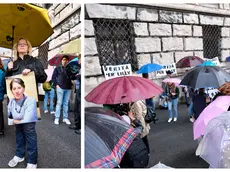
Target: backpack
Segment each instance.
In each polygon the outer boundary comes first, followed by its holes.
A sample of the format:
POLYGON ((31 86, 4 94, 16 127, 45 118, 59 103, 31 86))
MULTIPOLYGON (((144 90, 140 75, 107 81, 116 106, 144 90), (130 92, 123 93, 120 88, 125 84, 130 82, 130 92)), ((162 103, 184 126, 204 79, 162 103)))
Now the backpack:
POLYGON ((52 88, 51 84, 49 83, 51 82, 45 82, 41 85, 43 85, 43 90, 46 91, 50 91, 52 88))
POLYGON ((142 101, 145 105, 147 109, 147 112, 144 118, 145 120, 145 122, 149 123, 153 121, 155 124, 156 120, 155 122, 156 114, 153 108, 154 107, 148 106, 147 106, 145 102, 142 101))

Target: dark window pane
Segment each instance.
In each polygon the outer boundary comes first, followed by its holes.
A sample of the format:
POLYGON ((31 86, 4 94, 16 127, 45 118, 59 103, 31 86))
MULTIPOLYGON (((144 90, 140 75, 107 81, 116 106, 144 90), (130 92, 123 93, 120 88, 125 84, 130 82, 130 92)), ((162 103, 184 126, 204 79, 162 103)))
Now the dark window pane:
POLYGON ((221 53, 220 39, 221 35, 221 28, 218 26, 211 26, 207 25, 202 27, 203 31, 203 38, 204 54, 204 58, 208 58, 211 59, 215 57, 220 57, 221 53))
POLYGON ((100 65, 112 65, 127 64, 131 64, 133 71, 137 70, 137 59, 135 51, 134 38, 134 29, 132 23, 128 21, 124 20, 120 20, 98 19, 94 19, 93 21, 95 29, 96 43, 98 51, 98 53, 100 61, 100 65))

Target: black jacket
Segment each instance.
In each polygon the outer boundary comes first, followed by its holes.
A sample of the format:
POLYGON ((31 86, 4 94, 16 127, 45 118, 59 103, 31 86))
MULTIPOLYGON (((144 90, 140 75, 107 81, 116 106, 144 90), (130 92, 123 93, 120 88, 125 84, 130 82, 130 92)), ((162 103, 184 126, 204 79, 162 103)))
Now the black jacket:
POLYGON ((37 84, 38 83, 44 83, 46 81, 47 77, 47 76, 41 63, 42 62, 38 61, 40 60, 28 55, 25 55, 23 59, 23 61, 19 56, 17 60, 13 62, 14 67, 13 68, 13 69, 9 71, 7 67, 6 73, 6 77, 8 76, 12 76, 20 74, 22 74, 22 71, 25 69, 31 69, 29 70, 34 71, 37 84))
POLYGON ((67 74, 66 68, 62 66, 59 66, 55 68, 52 76, 52 80, 56 88, 56 85, 59 85, 61 89, 71 89, 72 85, 72 84, 71 80, 67 74))
POLYGON ((193 102, 193 106, 194 118, 197 119, 201 113, 206 107, 207 106, 206 101, 206 96, 208 96, 204 93, 199 93, 199 94, 194 96, 192 100, 193 102))

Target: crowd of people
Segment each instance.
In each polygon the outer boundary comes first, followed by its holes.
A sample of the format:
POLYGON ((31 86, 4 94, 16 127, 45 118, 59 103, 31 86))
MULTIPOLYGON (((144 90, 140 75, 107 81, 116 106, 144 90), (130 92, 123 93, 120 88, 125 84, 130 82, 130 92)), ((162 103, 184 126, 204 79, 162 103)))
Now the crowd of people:
MULTIPOLYGON (((76 73, 68 73, 66 69, 70 57, 67 55, 62 56, 61 65, 55 68, 51 80, 47 82, 47 75, 40 61, 32 56, 32 47, 29 41, 22 37, 14 46, 14 59, 8 63, 7 69, 5 70, 0 58, 0 136, 3 140, 4 132, 4 120, 3 105, 4 95, 7 94, 5 77, 19 75, 19 74, 26 75, 33 71, 35 75, 36 85, 39 83, 49 83, 52 89, 48 90, 45 90, 44 103, 44 113, 48 113, 48 99, 50 99, 49 103, 50 113, 54 115, 54 124, 59 124, 59 122, 62 108, 63 122, 69 125, 69 128, 76 130, 77 135, 81 133, 80 118, 81 107, 80 94, 81 77, 79 71, 76 73), (74 103, 74 125, 70 125, 71 123, 68 117, 69 111, 68 107, 70 98, 71 90, 75 84, 76 99, 74 103), (54 105, 54 96, 57 100, 56 109, 54 105)), ((27 151, 28 159, 27 168, 36 168, 38 155, 37 149, 37 145, 36 122, 39 120, 37 116, 37 104, 35 98, 29 97, 25 94, 26 85, 22 79, 18 78, 14 78, 10 84, 10 90, 14 97, 8 101, 8 119, 12 119, 12 123, 15 125, 16 143, 16 147, 15 156, 9 161, 8 165, 11 167, 15 167, 20 162, 24 161, 26 153, 27 151)), ((37 91, 38 93, 38 86, 37 91)))

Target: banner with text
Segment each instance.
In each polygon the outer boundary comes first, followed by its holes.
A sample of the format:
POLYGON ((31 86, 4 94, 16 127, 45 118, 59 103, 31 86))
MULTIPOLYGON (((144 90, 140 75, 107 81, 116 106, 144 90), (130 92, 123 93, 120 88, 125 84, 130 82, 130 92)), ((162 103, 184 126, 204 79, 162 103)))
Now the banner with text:
POLYGON ((163 65, 161 66, 164 67, 160 70, 156 71, 156 77, 159 78, 160 78, 167 75, 166 72, 166 71, 170 70, 172 73, 172 75, 177 74, 176 65, 175 63, 171 63, 173 64, 163 65))
POLYGON ((132 71, 131 64, 125 64, 123 65, 116 65, 102 66, 103 70, 106 80, 114 78, 123 76, 127 76, 132 75, 132 71))

